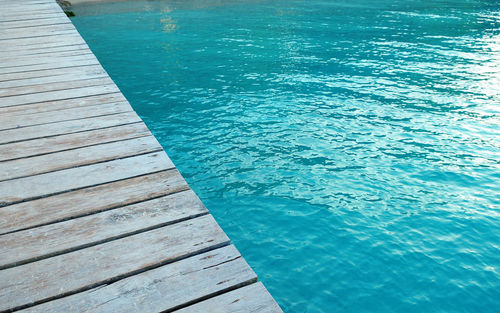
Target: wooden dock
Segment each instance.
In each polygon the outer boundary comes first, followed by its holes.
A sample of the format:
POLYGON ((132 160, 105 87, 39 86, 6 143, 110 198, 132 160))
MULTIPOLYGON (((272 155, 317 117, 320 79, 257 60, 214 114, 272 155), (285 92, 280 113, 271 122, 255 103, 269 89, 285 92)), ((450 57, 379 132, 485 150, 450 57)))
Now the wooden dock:
POLYGON ((0 312, 174 312, 281 312, 279 307, 204 206, 182 177, 162 148, 107 74, 72 24, 54 0, 0 0, 0 312))

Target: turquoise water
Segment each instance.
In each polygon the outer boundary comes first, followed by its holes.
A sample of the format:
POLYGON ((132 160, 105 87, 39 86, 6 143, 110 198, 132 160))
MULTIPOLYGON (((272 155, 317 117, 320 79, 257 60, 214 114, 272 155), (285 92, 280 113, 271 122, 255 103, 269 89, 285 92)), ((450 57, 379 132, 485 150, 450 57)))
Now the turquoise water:
POLYGON ((415 1, 360 0, 318 1, 144 1, 75 5, 73 22, 141 117, 142 117, 191 185, 286 312, 500 312, 500 2, 483 0, 415 1))

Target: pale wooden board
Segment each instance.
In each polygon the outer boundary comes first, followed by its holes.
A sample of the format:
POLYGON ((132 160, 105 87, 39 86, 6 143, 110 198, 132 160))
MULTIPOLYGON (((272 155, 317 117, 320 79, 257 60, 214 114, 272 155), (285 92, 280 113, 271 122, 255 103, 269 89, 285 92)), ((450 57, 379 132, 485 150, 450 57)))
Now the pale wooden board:
POLYGON ((51 25, 47 26, 41 26, 33 28, 20 28, 4 30, 0 31, 0 41, 9 39, 24 38, 30 38, 44 36, 60 34, 73 34, 77 35, 78 33, 74 27, 70 24, 61 24, 54 26, 51 25))
MULTIPOLYGON (((30 79, 48 77, 53 76, 68 75, 72 75, 78 78, 78 74, 81 72, 85 73, 87 71, 97 70, 104 71, 104 70, 100 64, 93 65, 83 65, 66 68, 59 68, 42 70, 21 72, 15 73, 2 74, 0 77, 0 82, 8 83, 10 81, 14 81, 26 79, 30 79)), ((38 57, 30 56, 32 58, 36 58, 38 57)), ((81 49, 79 50, 85 50, 81 49)))
POLYGON ((31 36, 24 34, 26 35, 20 35, 6 36, 5 38, 1 39, 0 38, 0 42, 11 40, 26 39, 45 38, 55 37, 65 35, 76 35, 79 33, 75 31, 77 30, 62 30, 58 31, 53 31, 53 32, 42 35, 35 35, 31 36))
POLYGON ((0 75, 4 74, 15 73, 21 73, 26 72, 43 70, 61 68, 66 68, 76 66, 88 65, 92 65, 99 64, 96 58, 91 54, 87 54, 83 55, 75 56, 65 58, 60 60, 54 59, 53 61, 45 63, 21 66, 7 67, 0 68, 0 75))
MULTIPOLYGON (((208 249, 227 244, 230 241, 210 215, 206 215, 197 218, 134 235, 69 253, 7 269, 0 271, 0 310, 15 308, 88 289, 123 278, 154 267, 204 252, 208 249)), ((229 278, 234 277, 236 273, 231 272, 231 267, 224 271, 229 278)), ((188 290, 179 290, 180 295, 188 290)), ((152 289, 148 294, 155 294, 152 289)))
POLYGON ((159 198, 66 221, 0 236, 0 269, 34 261, 98 244, 137 233, 164 226, 206 214, 207 210, 191 189, 159 198))
POLYGON ((115 283, 34 307, 21 312, 111 312, 115 313, 128 312, 154 313, 159 312, 170 312, 176 308, 185 306, 195 301, 216 295, 220 293, 252 283, 257 280, 255 274, 241 256, 234 246, 226 246, 145 272, 119 281, 115 283))
POLYGON ((163 196, 188 189, 186 182, 177 170, 169 170, 161 172, 105 184, 94 187, 87 188, 8 206, 0 208, 0 234, 16 231, 87 215, 163 196))
MULTIPOLYGON (((78 44, 61 44, 53 46, 43 47, 45 46, 31 46, 30 49, 24 49, 15 51, 19 56, 28 55, 39 56, 49 54, 54 52, 67 51, 81 49, 89 49, 85 43, 80 43, 78 44)), ((0 52, 0 56, 6 56, 11 55, 12 52, 6 52, 4 53, 0 52)))
POLYGON ((115 84, 109 84, 107 85, 90 86, 88 87, 74 88, 69 91, 62 90, 58 91, 54 91, 37 94, 37 97, 27 95, 11 97, 4 99, 0 102, 0 107, 6 107, 11 106, 32 104, 39 103, 56 101, 60 100, 73 99, 95 95, 101 95, 118 92, 119 90, 115 84))
MULTIPOLYGON (((0 82, 7 84, 12 81, 15 85, 16 81, 26 79, 33 79, 37 78, 54 76, 67 75, 72 75, 78 78, 79 72, 85 73, 88 71, 93 71, 97 70, 104 71, 100 64, 96 64, 94 65, 87 65, 75 66, 67 68, 62 68, 32 71, 4 74, 0 75, 0 82)), ((5 87, 13 87, 8 85, 5 87)), ((31 56, 33 58, 37 58, 32 56, 31 56)))
POLYGON ((41 14, 35 13, 33 13, 29 15, 31 16, 17 16, 2 18, 0 19, 0 23, 10 22, 15 21, 26 21, 43 19, 48 18, 60 18, 60 14, 58 13, 48 13, 50 14, 44 13, 39 13, 41 14))
POLYGON ((84 55, 94 57, 91 51, 87 49, 80 49, 80 50, 53 52, 49 54, 44 55, 40 55, 35 58, 32 56, 26 55, 11 57, 13 56, 2 55, 2 63, 0 66, 0 68, 6 67, 21 66, 38 64, 47 63, 55 63, 55 61, 60 61, 65 59, 65 58, 84 55))
MULTIPOLYGON (((49 16, 53 17, 57 17, 60 16, 60 13, 54 10, 39 10, 41 11, 31 12, 31 13, 29 17, 31 19, 43 18, 49 16)), ((6 22, 16 20, 20 17, 19 12, 14 13, 10 14, 5 14, 0 16, 0 22, 6 22)), ((21 19, 25 19, 22 16, 21 19)))
POLYGON ((110 142, 150 135, 149 131, 142 121, 137 123, 129 124, 100 129, 56 136, 34 140, 24 141, 8 144, 0 145, 0 161, 4 161, 28 157, 72 149, 110 142))
POLYGON ((0 48, 0 52, 15 51, 20 51, 22 55, 23 50, 28 50, 33 51, 33 48, 45 49, 50 47, 54 47, 66 45, 82 44, 86 42, 80 37, 73 34, 71 35, 61 35, 31 38, 17 39, 3 40, 0 48))
POLYGON ((122 103, 128 103, 123 95, 119 92, 115 92, 104 94, 87 96, 71 99, 66 99, 46 102, 23 105, 6 107, 0 107, 0 116, 10 116, 27 115, 45 112, 52 112, 56 111, 95 105, 121 102, 122 103))
POLYGON ((92 186, 120 180, 146 174, 166 170, 175 167, 164 151, 154 153, 120 159, 107 162, 83 166, 76 168, 72 168, 29 177, 21 178, 0 182, 0 204, 9 204, 28 200, 68 191, 92 186))
MULTIPOLYGON (((59 135, 104 128, 134 123, 141 121, 135 112, 125 112, 116 114, 87 118, 76 120, 64 121, 55 123, 39 125, 24 127, 22 131, 15 129, 4 130, 0 131, 0 144, 46 137, 59 135)), ((0 145, 2 151, 4 147, 0 145)))
POLYGON ((0 57, 5 60, 0 66, 2 68, 18 67, 37 64, 46 63, 50 63, 54 64, 56 61, 63 62, 70 61, 74 59, 82 58, 83 55, 89 58, 96 59, 92 52, 87 48, 76 51, 54 51, 50 53, 40 54, 35 58, 29 55, 19 55, 15 52, 9 52, 7 51, 0 53, 0 57))
POLYGON ((68 24, 72 24, 70 21, 66 20, 62 20, 61 18, 57 17, 55 18, 50 18, 35 20, 30 20, 26 21, 26 20, 7 22, 0 23, 0 29, 13 29, 25 27, 34 27, 54 25, 68 24))
MULTIPOLYGON (((18 7, 19 9, 15 6, 11 6, 10 9, 6 10, 2 10, 2 12, 0 12, 0 20, 2 20, 9 19, 14 17, 14 18, 20 15, 20 11, 17 10, 23 10, 21 6, 18 7)), ((61 11, 61 9, 57 7, 49 6, 51 7, 45 7, 39 8, 29 13, 32 13, 37 15, 50 14, 59 14, 61 11)), ((26 14, 26 10, 22 13, 26 14)))
POLYGON ((103 77, 86 79, 69 81, 58 82, 49 84, 38 84, 36 85, 19 87, 0 90, 0 101, 8 100, 10 97, 26 95, 33 95, 33 97, 37 97, 38 94, 51 91, 66 90, 71 94, 71 89, 93 86, 106 85, 115 84, 108 75, 103 77))
POLYGON ((7 100, 11 97, 28 95, 37 94, 53 91, 66 90, 71 94, 71 89, 103 85, 109 85, 114 83, 107 75, 102 77, 74 80, 59 82, 48 84, 39 84, 27 86, 8 88, 9 89, 0 90, 0 98, 6 98, 1 100, 7 100))
POLYGON ((121 113, 132 111, 131 106, 125 102, 119 102, 117 103, 101 104, 90 106, 64 109, 56 111, 19 115, 12 115, 0 116, 0 130, 25 127, 72 120, 121 113))
POLYGON ((71 150, 28 158, 24 158, 5 162, 0 162, 0 181, 35 175, 85 165, 138 155, 148 153, 160 151, 162 150, 161 146, 153 136, 147 136, 121 141, 71 150))
POLYGON ((100 66, 96 65, 97 66, 87 66, 81 67, 77 76, 75 70, 67 71, 64 68, 64 73, 57 75, 48 76, 32 78, 19 79, 7 81, 0 81, 0 89, 15 88, 24 88, 30 86, 45 84, 51 84, 56 83, 90 79, 96 78, 100 78, 109 77, 107 74, 100 66))
POLYGON ((281 313, 283 312, 274 300, 262 283, 258 282, 223 294, 195 304, 179 310, 175 311, 175 313, 246 313, 250 312, 255 313, 281 313))

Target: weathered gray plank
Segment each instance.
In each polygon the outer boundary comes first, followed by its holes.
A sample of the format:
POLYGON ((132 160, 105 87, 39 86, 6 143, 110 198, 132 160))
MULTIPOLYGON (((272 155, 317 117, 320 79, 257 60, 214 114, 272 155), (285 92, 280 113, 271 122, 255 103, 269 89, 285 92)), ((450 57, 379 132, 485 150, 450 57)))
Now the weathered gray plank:
MULTIPOLYGON (((85 73, 89 71, 94 71, 98 70, 103 72, 104 70, 99 63, 94 65, 87 65, 77 66, 66 68, 48 69, 46 70, 32 71, 15 73, 3 74, 0 77, 0 82, 4 83, 8 83, 12 81, 27 79, 33 79, 37 78, 54 76, 65 75, 70 75, 77 76, 81 72, 85 73)), ((5 87, 10 87, 9 85, 5 87)))
POLYGON ((234 246, 227 246, 182 260, 130 277, 109 285, 31 308, 22 312, 139 312, 144 313, 169 312, 192 302, 202 299, 254 282, 256 278, 255 274, 241 256, 234 246))
POLYGON ((8 206, 0 209, 0 234, 34 227, 78 217, 159 197, 185 190, 189 187, 178 171, 173 169, 161 172, 105 184, 94 187, 87 188, 8 206))
MULTIPOLYGON (((0 144, 40 138, 51 136, 73 133, 121 125, 134 123, 141 121, 135 112, 125 112, 111 115, 101 116, 76 120, 64 121, 55 123, 31 126, 26 127, 21 131, 14 129, 4 130, 0 131, 0 144)), ((2 151, 4 147, 0 145, 2 151)))
MULTIPOLYGON (((0 91, 0 98, 7 98, 5 99, 0 99, 0 101, 4 101, 16 96, 32 95, 37 98, 38 94, 53 91, 64 90, 71 94, 71 89, 93 86, 105 85, 114 84, 114 83, 108 75, 103 77, 68 81, 59 82, 48 84, 40 84, 29 86, 18 87, 5 89, 0 91)), ((31 100, 27 100, 27 102, 31 101, 31 100)), ((28 99, 30 98, 24 97, 28 99)))
POLYGON ((34 27, 54 25, 67 24, 73 24, 68 20, 64 20, 59 17, 54 17, 56 18, 48 18, 36 20, 30 20, 26 21, 26 20, 6 22, 0 23, 0 29, 13 29, 27 27, 34 27))
POLYGON ((39 14, 35 12, 28 17, 27 16, 23 17, 18 16, 20 15, 0 19, 0 23, 16 21, 24 20, 26 21, 31 20, 35 20, 47 18, 60 18, 60 14, 58 13, 41 13, 39 14))
POLYGON ((31 86, 45 84, 49 85, 54 83, 67 82, 90 79, 99 78, 109 77, 106 72, 97 65, 95 66, 86 66, 82 67, 76 76, 76 71, 57 75, 46 76, 42 77, 19 79, 7 81, 0 81, 0 88, 25 88, 31 86))
POLYGON ((87 96, 69 99, 65 99, 38 103, 6 107, 0 107, 0 116, 7 116, 28 115, 36 113, 49 112, 74 108, 104 104, 114 103, 118 102, 127 103, 125 98, 119 91, 111 93, 87 96))
POLYGON ((274 300, 262 283, 258 282, 223 294, 195 304, 174 312, 179 313, 245 313, 249 312, 256 313, 281 313, 283 312, 274 300))
POLYGON ((73 35, 60 35, 41 37, 30 38, 16 39, 3 40, 0 48, 0 52, 14 51, 18 51, 29 50, 38 47, 43 46, 43 49, 50 47, 55 47, 64 45, 85 44, 84 40, 79 36, 77 36, 73 35))
POLYGON ((150 135, 149 131, 142 121, 137 123, 111 127, 104 129, 100 129, 69 134, 56 136, 34 140, 24 141, 8 144, 0 145, 0 161, 3 161, 39 155, 83 147, 110 142, 150 135))
MULTIPOLYGON (((29 49, 20 49, 15 52, 20 56, 31 55, 35 55, 37 56, 49 54, 53 52, 66 51, 74 50, 79 49, 88 49, 87 45, 84 43, 70 44, 66 44, 62 43, 64 44, 60 44, 48 46, 34 45, 29 47, 29 49)), ((0 50, 0 56, 7 55, 12 52, 7 51, 1 52, 0 50)))
POLYGON ((30 28, 27 30, 24 28, 20 28, 4 30, 0 33, 0 41, 9 39, 24 38, 31 38, 35 37, 51 35, 60 34, 72 34, 70 33, 78 34, 75 28, 70 24, 61 24, 54 26, 51 25, 47 26, 41 26, 34 28, 30 28))
POLYGON ((21 66, 38 64, 45 63, 55 63, 55 61, 59 61, 63 60, 68 57, 71 57, 85 55, 94 57, 92 53, 87 49, 80 49, 80 50, 53 52, 49 54, 40 55, 35 58, 32 56, 28 56, 24 55, 20 56, 16 55, 15 57, 12 56, 2 55, 2 64, 0 64, 0 68, 8 67, 21 66))
POLYGON ((81 55, 73 56, 58 60, 53 58, 53 61, 38 64, 17 66, 11 67, 4 67, 0 68, 0 75, 4 74, 19 73, 51 69, 73 67, 73 66, 94 65, 99 64, 96 58, 91 54, 85 54, 81 55))
POLYGON ((0 181, 41 174, 73 167, 85 165, 138 155, 162 150, 161 146, 153 136, 149 136, 92 146, 34 157, 26 158, 3 162, 0 162, 0 181))
POLYGON ((0 182, 0 203, 7 204, 33 199, 49 195, 72 190, 124 179, 132 177, 165 170, 175 167, 164 151, 154 153, 120 159, 107 162, 83 166, 76 168, 71 168, 39 175, 0 182))
MULTIPOLYGON (((0 310, 16 308, 49 299, 95 287, 139 272, 160 265, 204 252, 208 249, 228 244, 229 240, 211 216, 206 215, 194 219, 105 243, 95 246, 16 267, 10 268, 0 271, 0 310)), ((228 278, 234 277, 233 266, 227 266, 228 278)))
POLYGON ((3 107, 19 105, 23 105, 53 101, 69 99, 73 99, 82 97, 86 97, 92 95, 99 95, 111 93, 120 91, 114 83, 113 84, 101 85, 77 88, 74 88, 69 91, 62 90, 46 92, 37 94, 36 97, 32 95, 27 95, 15 96, 3 99, 0 103, 0 107, 3 107))
MULTIPOLYGON (((7 98, 5 99, 0 99, 0 101, 5 101, 11 99, 16 96, 28 96, 26 95, 45 93, 50 91, 67 90, 68 93, 71 93, 71 89, 94 86, 114 84, 114 82, 107 76, 100 75, 102 77, 98 77, 83 79, 56 82, 49 84, 38 84, 26 86, 7 88, 3 90, 0 90, 0 98, 7 98)), ((33 100, 26 98, 26 103, 33 100)), ((36 98, 36 95, 32 96, 36 98)))
POLYGON ((119 103, 99 104, 99 105, 71 108, 55 111, 13 116, 0 116, 0 130, 16 128, 39 125, 50 123, 80 119, 127 112, 133 111, 131 107, 127 102, 117 102, 119 103))
POLYGON ((191 189, 159 198, 66 221, 0 236, 0 269, 38 260, 38 259, 45 258, 83 248, 126 236, 171 224, 206 214, 207 210, 191 189))

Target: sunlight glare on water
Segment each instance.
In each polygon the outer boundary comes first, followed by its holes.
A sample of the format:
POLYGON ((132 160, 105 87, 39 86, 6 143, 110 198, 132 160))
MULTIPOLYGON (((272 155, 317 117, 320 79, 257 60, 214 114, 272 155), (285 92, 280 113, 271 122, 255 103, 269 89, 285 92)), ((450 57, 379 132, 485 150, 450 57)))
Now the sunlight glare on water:
POLYGON ((74 5, 74 24, 138 113, 142 117, 187 180, 281 306, 285 312, 500 312, 500 2, 487 0, 411 1, 366 0, 312 1, 188 0, 184 1, 139 1, 74 5))

